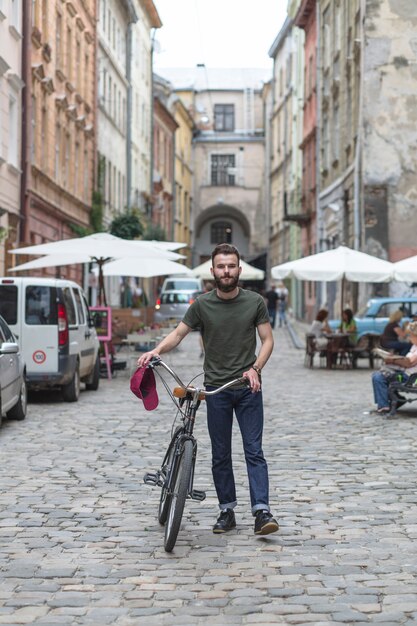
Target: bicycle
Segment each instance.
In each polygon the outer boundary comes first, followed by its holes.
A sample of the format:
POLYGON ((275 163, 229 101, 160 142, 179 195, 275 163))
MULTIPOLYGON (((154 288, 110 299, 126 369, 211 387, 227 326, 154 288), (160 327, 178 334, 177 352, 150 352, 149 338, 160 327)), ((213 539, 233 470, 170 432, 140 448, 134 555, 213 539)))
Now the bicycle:
MULTIPOLYGON (((158 357, 153 357, 148 364, 159 376, 178 410, 181 415, 182 424, 177 426, 173 431, 171 439, 163 459, 160 469, 155 472, 149 472, 144 475, 143 479, 146 484, 161 487, 161 492, 158 513, 158 520, 161 525, 165 525, 164 547, 166 552, 171 552, 175 545, 180 528, 185 504, 187 498, 202 502, 206 496, 205 492, 194 488, 194 478, 197 453, 197 441, 193 434, 194 425, 197 411, 201 403, 206 396, 213 395, 238 384, 249 384, 247 378, 241 378, 235 379, 212 391, 208 391, 202 388, 184 384, 176 373, 158 357), (155 368, 162 366, 174 379, 179 386, 171 392, 165 380, 155 368)), ((177 418, 176 414, 174 425, 177 418)))

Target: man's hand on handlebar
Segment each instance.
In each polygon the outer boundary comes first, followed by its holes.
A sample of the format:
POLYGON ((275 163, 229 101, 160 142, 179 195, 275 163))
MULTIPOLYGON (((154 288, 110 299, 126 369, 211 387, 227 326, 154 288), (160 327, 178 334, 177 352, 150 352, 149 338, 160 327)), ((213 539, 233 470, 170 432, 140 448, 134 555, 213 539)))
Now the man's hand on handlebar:
POLYGON ((146 366, 153 357, 158 357, 159 359, 159 354, 157 350, 155 349, 145 353, 138 358, 137 363, 138 367, 142 367, 146 366))
POLYGON ((258 374, 254 369, 250 368, 248 371, 244 372, 242 376, 247 379, 248 379, 250 388, 251 388, 252 393, 260 392, 261 388, 261 382, 260 382, 258 374))

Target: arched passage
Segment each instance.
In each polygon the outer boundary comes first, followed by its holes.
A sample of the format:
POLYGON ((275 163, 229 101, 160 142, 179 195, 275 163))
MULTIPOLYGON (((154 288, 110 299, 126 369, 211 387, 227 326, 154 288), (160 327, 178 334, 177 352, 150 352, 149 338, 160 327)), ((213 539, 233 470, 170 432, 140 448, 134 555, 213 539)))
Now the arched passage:
POLYGON ((249 254, 250 226, 248 220, 239 210, 232 206, 224 205, 215 205, 205 210, 197 217, 195 225, 195 263, 199 263, 205 260, 209 257, 214 246, 224 242, 233 244, 238 248, 242 258, 249 254))

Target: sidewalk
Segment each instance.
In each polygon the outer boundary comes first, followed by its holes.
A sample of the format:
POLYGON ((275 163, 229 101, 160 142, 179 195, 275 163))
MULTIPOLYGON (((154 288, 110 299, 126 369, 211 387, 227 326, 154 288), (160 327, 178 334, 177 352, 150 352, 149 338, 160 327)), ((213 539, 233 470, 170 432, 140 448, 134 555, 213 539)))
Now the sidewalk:
MULTIPOLYGON (((286 329, 275 329, 275 350, 264 372, 265 429, 264 448, 269 467, 271 508, 281 524, 279 533, 265 537, 254 537, 245 466, 238 428, 234 428, 234 460, 238 496, 237 529, 226 535, 213 535, 211 528, 217 516, 217 504, 210 471, 210 449, 203 408, 197 416, 196 431, 199 446, 195 487, 207 491, 206 502, 187 502, 182 527, 173 554, 163 550, 163 530, 156 520, 160 489, 143 485, 142 474, 157 467, 169 437, 173 414, 165 389, 159 384, 160 407, 153 413, 146 412, 129 389, 128 375, 122 371, 111 383, 102 378, 99 392, 82 392, 79 404, 70 405, 45 395, 30 403, 26 422, 5 422, 1 431, 0 558, 0 624, 128 626, 203 625, 354 625, 375 624, 389 626, 415 623, 417 614, 417 500, 414 471, 416 465, 417 413, 410 408, 394 421, 367 412, 373 405, 369 370, 310 370, 303 367, 304 351, 295 349, 286 329)), ((178 350, 165 356, 168 362, 188 381, 201 369, 197 333, 190 334, 178 350)))

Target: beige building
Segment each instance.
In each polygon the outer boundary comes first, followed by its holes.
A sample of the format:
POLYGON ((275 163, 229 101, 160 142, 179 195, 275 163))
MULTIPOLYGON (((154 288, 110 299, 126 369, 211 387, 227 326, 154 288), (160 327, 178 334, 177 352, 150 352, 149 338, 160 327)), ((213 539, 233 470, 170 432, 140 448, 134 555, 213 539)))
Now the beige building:
POLYGON ((94 0, 75 0, 66 4, 47 0, 43 2, 27 3, 24 21, 24 38, 26 42, 24 63, 26 88, 24 96, 24 128, 22 216, 23 220, 22 242, 34 244, 72 237, 89 227, 94 175, 96 88, 96 77, 95 32, 96 20, 94 0))
POLYGON ((3 4, 0 9, 0 275, 4 275, 10 264, 11 257, 7 254, 7 250, 18 242, 20 237, 20 194, 21 172, 20 168, 21 154, 21 91, 24 85, 21 78, 22 22, 21 5, 16 2, 3 4))
POLYGON ((210 69, 200 66, 190 69, 159 70, 163 75, 171 81, 184 103, 192 113, 197 128, 194 137, 194 200, 192 209, 193 239, 193 263, 197 264, 208 258, 215 244, 226 241, 238 246, 243 258, 250 259, 265 254, 267 245, 266 206, 263 183, 264 161, 264 131, 263 106, 261 93, 264 80, 268 79, 268 71, 252 69, 210 69))
POLYGON ((188 257, 184 262, 190 266, 193 260, 191 252, 193 240, 194 217, 193 212, 193 195, 194 175, 193 152, 193 137, 195 128, 193 119, 189 111, 179 97, 174 96, 172 107, 174 118, 178 126, 175 135, 175 186, 174 241, 183 242, 188 246, 182 252, 188 257))

